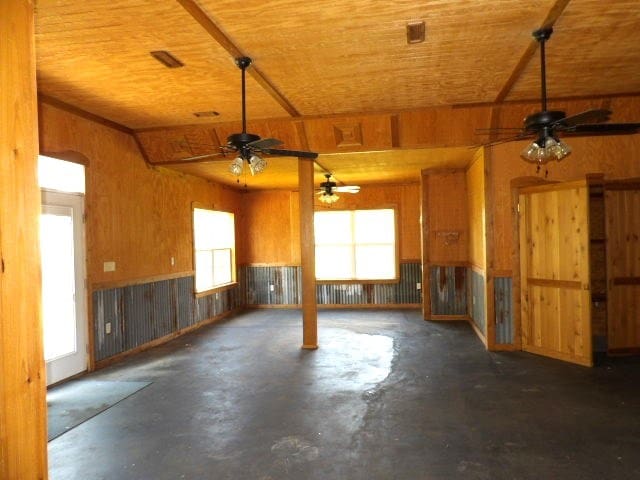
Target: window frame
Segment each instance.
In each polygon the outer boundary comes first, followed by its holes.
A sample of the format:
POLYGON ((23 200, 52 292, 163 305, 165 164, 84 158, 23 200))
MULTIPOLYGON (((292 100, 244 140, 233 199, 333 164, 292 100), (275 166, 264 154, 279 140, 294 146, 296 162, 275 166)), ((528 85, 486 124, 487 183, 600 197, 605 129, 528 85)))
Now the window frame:
POLYGON ((237 279, 236 256, 236 228, 235 213, 231 211, 212 208, 213 207, 193 202, 191 216, 192 224, 192 260, 194 279, 194 294, 196 298, 227 290, 238 285, 237 279), (195 210, 201 210, 230 215, 233 223, 233 245, 229 247, 220 247, 196 250, 196 223, 195 210), (213 262, 214 252, 222 250, 230 250, 230 267, 231 281, 214 285, 198 291, 196 278, 197 274, 196 256, 198 251, 206 251, 211 252, 212 259, 211 270, 212 277, 215 270, 215 267, 213 262))
MULTIPOLYGON (((356 211, 387 210, 392 210, 394 218, 393 224, 394 230, 394 264, 395 272, 393 278, 364 278, 360 279, 356 278, 340 279, 318 279, 316 273, 316 284, 386 284, 399 283, 400 279, 400 250, 399 227, 399 210, 397 205, 382 205, 382 206, 359 208, 341 209, 325 208, 314 211, 314 222, 316 213, 327 212, 351 212, 351 220, 352 235, 354 232, 354 224, 353 219, 356 211)), ((355 253, 356 243, 352 241, 352 273, 355 273, 355 253)), ((314 249, 317 247, 314 233, 314 249)), ((371 245, 363 243, 362 245, 371 245)))

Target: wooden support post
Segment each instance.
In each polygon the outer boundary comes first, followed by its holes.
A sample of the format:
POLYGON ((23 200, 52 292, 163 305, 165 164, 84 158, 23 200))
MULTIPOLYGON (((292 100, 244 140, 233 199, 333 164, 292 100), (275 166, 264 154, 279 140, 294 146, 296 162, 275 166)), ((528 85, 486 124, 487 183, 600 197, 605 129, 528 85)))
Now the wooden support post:
POLYGON ((35 67, 34 2, 27 0, 2 0, 0 4, 0 100, 0 404, 0 479, 47 479, 46 394, 42 328, 40 311, 41 300, 39 236, 40 194, 37 182, 37 160, 38 130, 35 67))
MULTIPOLYGON (((315 268, 314 219, 314 164, 312 160, 299 158, 298 163, 300 215, 300 228, 302 283, 303 349, 318 349, 316 285, 315 268)), ((300 132, 299 138, 305 139, 304 132, 300 132)), ((303 128, 302 123, 298 123, 299 129, 303 128)), ((302 148, 308 148, 304 144, 302 148)))
POLYGON ((430 258, 430 231, 429 224, 430 220, 429 201, 429 175, 424 171, 421 172, 421 208, 420 212, 421 226, 421 239, 422 273, 422 312, 424 320, 430 320, 432 315, 431 308, 431 300, 430 271, 431 267, 430 258))

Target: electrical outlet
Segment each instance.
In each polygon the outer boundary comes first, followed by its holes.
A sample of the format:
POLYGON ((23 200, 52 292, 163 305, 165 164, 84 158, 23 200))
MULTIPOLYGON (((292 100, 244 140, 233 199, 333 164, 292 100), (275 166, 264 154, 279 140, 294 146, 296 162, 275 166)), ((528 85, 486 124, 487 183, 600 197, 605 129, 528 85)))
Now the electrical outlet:
POLYGON ((272 284, 269 285, 269 289, 272 293, 275 289, 275 286, 272 284))
POLYGON ((175 259, 172 255, 170 258, 170 262, 171 266, 175 266, 175 259))
POLYGON ((105 325, 105 333, 108 334, 106 335, 111 334, 111 322, 107 322, 105 325))
POLYGON ((112 272, 116 270, 116 265, 115 261, 108 261, 103 263, 103 271, 106 272, 112 272))
POLYGON ((419 282, 416 283, 416 288, 417 290, 421 290, 421 283, 419 282))

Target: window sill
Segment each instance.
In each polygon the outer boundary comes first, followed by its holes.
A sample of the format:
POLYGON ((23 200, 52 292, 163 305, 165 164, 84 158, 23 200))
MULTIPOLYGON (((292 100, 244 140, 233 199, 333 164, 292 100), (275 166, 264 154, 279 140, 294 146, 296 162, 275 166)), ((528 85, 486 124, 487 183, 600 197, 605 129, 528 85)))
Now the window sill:
POLYGON ((217 286, 213 288, 207 290, 199 291, 194 292, 195 297, 198 298, 211 295, 215 293, 219 293, 233 288, 238 286, 238 282, 234 281, 229 283, 217 286))

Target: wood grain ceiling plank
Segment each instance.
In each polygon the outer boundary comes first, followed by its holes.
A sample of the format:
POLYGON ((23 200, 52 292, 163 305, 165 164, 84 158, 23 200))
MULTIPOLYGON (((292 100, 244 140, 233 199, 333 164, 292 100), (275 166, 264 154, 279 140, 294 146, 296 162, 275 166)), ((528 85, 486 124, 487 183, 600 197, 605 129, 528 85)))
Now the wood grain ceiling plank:
MULTIPOLYGON (((538 49, 539 44, 537 40, 532 39, 506 82, 495 99, 494 103, 500 103, 504 101, 523 72, 534 56, 538 49)), ((563 12, 571 0, 557 0, 554 4, 539 28, 543 28, 552 27, 563 12)))
MULTIPOLYGON (((240 49, 193 0, 176 0, 211 36, 223 48, 235 59, 246 56, 240 49)), ((300 115, 294 106, 289 101, 262 72, 253 64, 246 70, 266 92, 273 97, 277 103, 294 118, 300 115)))
POLYGON ((321 115, 370 111, 392 111, 434 105, 492 102, 511 69, 503 59, 522 54, 514 38, 528 38, 529 28, 523 29, 541 10, 546 11, 550 0, 525 2, 493 1, 462 2, 454 0, 434 2, 391 2, 379 0, 355 0, 351 2, 316 3, 285 0, 274 2, 247 0, 240 5, 230 0, 204 0, 200 3, 205 11, 227 28, 229 33, 260 61, 260 65, 304 115, 321 115), (406 44, 406 22, 422 18, 426 21, 427 39, 424 43, 413 45, 406 44))
MULTIPOLYGON (((90 112, 133 128, 211 122, 207 119, 197 119, 193 112, 215 110, 220 112, 220 122, 240 119, 240 73, 229 56, 191 16, 173 0, 148 1, 144 0, 97 0, 90 2, 41 0, 36 17, 37 62, 39 91, 90 112), (151 50, 168 50, 186 64, 183 68, 167 69, 149 55, 151 50)), ((288 116, 286 112, 250 77, 247 83, 249 116, 257 118, 288 116)))
MULTIPOLYGON (((554 33, 546 45, 547 75, 547 90, 550 98, 574 98, 613 95, 622 93, 633 94, 640 92, 640 76, 638 68, 640 63, 640 6, 638 0, 620 0, 605 3, 597 0, 571 0, 562 14, 555 22, 554 33)), ((531 61, 522 72, 520 77, 506 96, 506 100, 525 100, 539 97, 540 85, 540 68, 539 61, 531 61), (538 93, 532 97, 532 92, 538 93)))

